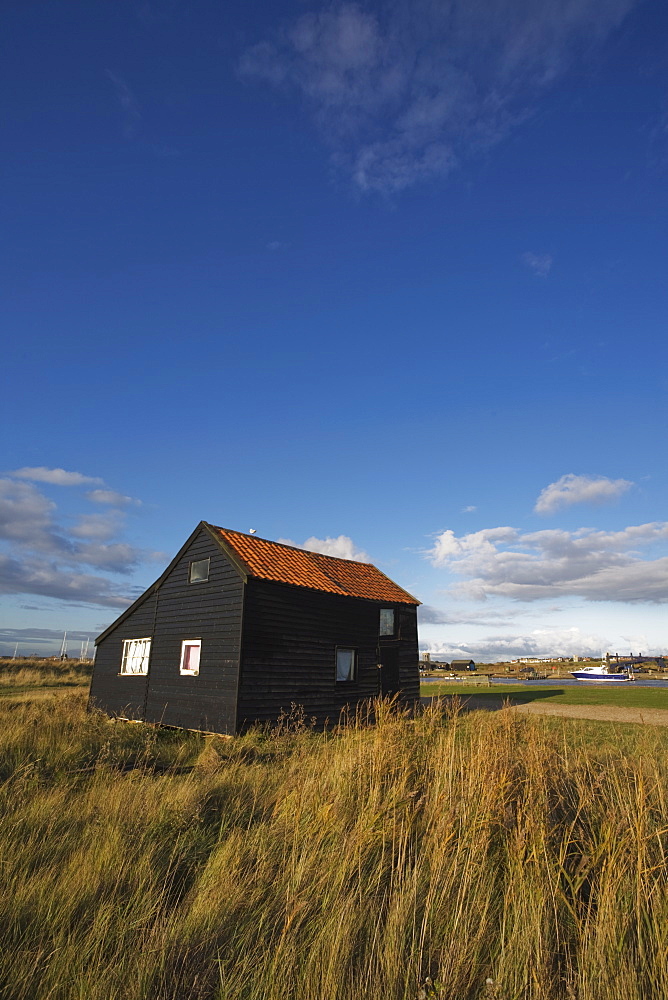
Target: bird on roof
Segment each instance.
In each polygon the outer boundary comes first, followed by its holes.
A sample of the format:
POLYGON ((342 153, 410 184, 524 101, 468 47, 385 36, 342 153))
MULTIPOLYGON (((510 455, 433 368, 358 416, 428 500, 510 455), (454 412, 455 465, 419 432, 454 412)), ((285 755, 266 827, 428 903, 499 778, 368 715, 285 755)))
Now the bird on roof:
POLYGON ((253 528, 250 528, 249 531, 250 534, 256 534, 257 529, 253 528))

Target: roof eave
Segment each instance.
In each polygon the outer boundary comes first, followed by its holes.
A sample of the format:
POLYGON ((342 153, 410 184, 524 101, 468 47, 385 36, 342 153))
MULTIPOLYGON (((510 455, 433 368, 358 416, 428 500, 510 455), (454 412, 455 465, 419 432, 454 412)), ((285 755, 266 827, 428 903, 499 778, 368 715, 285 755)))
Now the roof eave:
POLYGON ((351 600, 366 601, 381 606, 388 606, 394 604, 403 604, 409 606, 418 606, 422 603, 407 592, 405 600, 394 597, 371 597, 353 594, 341 591, 332 591, 299 583, 256 575, 249 571, 249 578, 262 583, 275 584, 302 590, 307 590, 313 593, 327 594, 333 597, 343 597, 351 600))

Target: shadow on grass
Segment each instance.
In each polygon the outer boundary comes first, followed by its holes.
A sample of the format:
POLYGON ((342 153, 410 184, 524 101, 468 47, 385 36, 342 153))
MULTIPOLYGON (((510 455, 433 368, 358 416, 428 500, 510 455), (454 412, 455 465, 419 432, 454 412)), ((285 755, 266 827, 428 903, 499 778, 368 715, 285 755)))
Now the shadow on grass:
POLYGON ((427 706, 437 701, 447 702, 457 698, 463 711, 470 711, 482 709, 496 711, 501 709, 508 704, 512 706, 521 705, 565 694, 565 689, 557 687, 538 689, 534 691, 523 691, 515 694, 507 692, 483 692, 471 694, 454 693, 420 697, 421 705, 427 706))

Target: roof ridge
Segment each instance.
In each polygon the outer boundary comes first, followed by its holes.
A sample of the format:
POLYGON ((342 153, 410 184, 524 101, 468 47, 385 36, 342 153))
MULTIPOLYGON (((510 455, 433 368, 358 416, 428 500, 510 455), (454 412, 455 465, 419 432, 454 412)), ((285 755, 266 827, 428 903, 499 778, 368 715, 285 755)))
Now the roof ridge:
POLYGON ((323 553, 321 553, 295 545, 290 545, 270 539, 258 535, 231 529, 205 522, 213 529, 239 535, 245 538, 254 539, 294 551, 302 553, 310 554, 344 563, 353 562, 359 565, 370 566, 376 568, 373 563, 333 556, 323 553))

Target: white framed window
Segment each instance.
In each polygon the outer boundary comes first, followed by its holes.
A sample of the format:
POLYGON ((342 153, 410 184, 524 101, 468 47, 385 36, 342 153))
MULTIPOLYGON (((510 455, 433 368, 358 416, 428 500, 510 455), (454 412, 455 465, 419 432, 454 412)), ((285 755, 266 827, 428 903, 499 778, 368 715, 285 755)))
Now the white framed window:
POLYGON ((337 647, 336 652, 336 681, 339 682, 351 681, 355 680, 357 664, 357 650, 353 648, 341 647, 337 647))
POLYGON ((209 578, 210 558, 192 561, 189 566, 189 583, 207 582, 209 578))
POLYGON ((182 642, 180 669, 180 673, 184 675, 198 675, 199 671, 201 644, 201 639, 189 639, 182 642))
POLYGON ((395 633, 395 610, 392 608, 380 608, 379 635, 382 636, 393 636, 395 633))
POLYGON ((123 653, 120 673, 130 675, 147 674, 148 670, 151 642, 151 637, 146 638, 134 639, 128 639, 123 641, 123 653))

